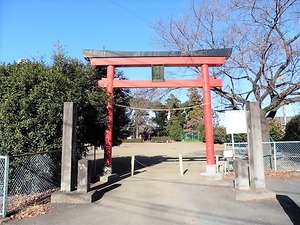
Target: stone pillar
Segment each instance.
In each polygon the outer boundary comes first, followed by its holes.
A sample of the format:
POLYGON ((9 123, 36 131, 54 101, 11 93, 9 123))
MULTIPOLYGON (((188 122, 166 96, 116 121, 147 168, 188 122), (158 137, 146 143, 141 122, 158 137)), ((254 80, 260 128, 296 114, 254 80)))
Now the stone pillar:
POLYGON ((89 191, 90 187, 90 161, 86 159, 82 159, 78 161, 78 167, 77 184, 77 191, 79 192, 86 193, 89 191))
POLYGON ((62 148, 61 183, 61 191, 67 192, 71 192, 75 189, 76 181, 76 136, 77 114, 77 105, 72 102, 65 102, 64 104, 63 125, 62 148))
POLYGON ((248 155, 249 155, 250 179, 250 185, 252 189, 259 190, 263 190, 266 188, 265 183, 264 165, 263 156, 262 139, 261 122, 260 118, 261 118, 260 110, 258 102, 248 102, 246 107, 247 113, 247 123, 248 133, 247 131, 249 148, 248 155))

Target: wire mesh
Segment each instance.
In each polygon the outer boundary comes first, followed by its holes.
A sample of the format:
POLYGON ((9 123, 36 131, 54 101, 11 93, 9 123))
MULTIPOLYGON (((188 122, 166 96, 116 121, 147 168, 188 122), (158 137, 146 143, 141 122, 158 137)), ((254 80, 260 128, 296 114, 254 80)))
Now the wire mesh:
POLYGON ((60 165, 61 160, 60 159, 61 155, 60 151, 55 153, 39 154, 31 155, 27 155, 19 157, 15 157, 10 159, 9 173, 8 196, 8 212, 16 211, 20 208, 26 204, 32 204, 32 203, 45 195, 49 195, 49 190, 55 189, 59 187, 60 183, 61 163, 60 165))
POLYGON ((181 141, 190 142, 197 142, 202 140, 201 133, 197 132, 199 133, 181 133, 181 141))
MULTIPOLYGON (((262 145, 263 149, 264 165, 265 169, 277 170, 290 171, 300 171, 300 141, 289 141, 287 142, 263 142, 262 145)), ((234 143, 234 145, 232 148, 232 143, 224 143, 225 150, 233 150, 234 158, 246 158, 248 154, 248 145, 245 141, 245 143, 234 143)))
POLYGON ((277 170, 291 171, 295 171, 300 170, 300 141, 296 141, 292 142, 269 142, 263 143, 264 158, 265 168, 277 170))

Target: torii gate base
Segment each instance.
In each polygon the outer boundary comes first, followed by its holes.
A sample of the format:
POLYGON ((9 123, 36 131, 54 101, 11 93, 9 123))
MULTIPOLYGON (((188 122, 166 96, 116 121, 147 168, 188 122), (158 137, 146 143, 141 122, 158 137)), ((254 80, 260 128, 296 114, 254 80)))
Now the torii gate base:
POLYGON ((108 125, 105 134, 104 165, 103 174, 109 176, 112 172, 112 148, 113 114, 113 92, 114 88, 148 88, 155 87, 159 88, 182 87, 188 88, 191 87, 203 87, 204 122, 205 126, 206 148, 206 157, 207 159, 206 172, 201 175, 209 179, 219 179, 215 163, 214 152, 214 144, 212 118, 210 87, 222 87, 222 80, 210 77, 208 67, 211 66, 218 66, 223 65, 225 61, 231 54, 231 49, 213 49, 209 50, 203 50, 187 52, 126 52, 102 50, 83 50, 83 54, 86 60, 90 61, 92 65, 102 67, 107 67, 107 78, 99 81, 98 86, 107 88, 108 102, 107 108, 108 112, 108 125), (161 74, 157 74, 160 79, 156 79, 151 81, 141 80, 120 80, 114 77, 115 71, 115 67, 149 67, 152 66, 186 67, 195 66, 201 66, 201 75, 197 79, 189 80, 164 80, 161 74))

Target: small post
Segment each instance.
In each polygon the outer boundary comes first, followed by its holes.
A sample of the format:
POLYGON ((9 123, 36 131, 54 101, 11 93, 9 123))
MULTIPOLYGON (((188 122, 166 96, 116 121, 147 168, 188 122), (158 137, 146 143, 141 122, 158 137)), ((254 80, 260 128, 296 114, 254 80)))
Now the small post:
POLYGON ((233 157, 233 161, 235 158, 235 146, 234 139, 234 135, 232 132, 231 136, 232 142, 232 147, 233 157))
POLYGON ((89 160, 85 159, 82 159, 78 161, 78 170, 77 187, 77 191, 82 193, 86 193, 89 191, 90 187, 90 171, 89 160))
POLYGON ((248 164, 247 160, 241 159, 236 159, 235 161, 234 159, 235 177, 235 183, 234 181, 235 187, 239 190, 249 190, 249 179, 248 168, 248 164))
POLYGON ((135 160, 135 156, 132 156, 131 159, 131 176, 135 175, 134 174, 134 166, 135 160))
POLYGON ((218 167, 219 165, 219 159, 218 155, 215 155, 216 159, 216 173, 220 172, 219 171, 218 167))
POLYGON ((180 153, 179 157, 180 171, 180 175, 183 175, 183 167, 182 156, 180 153))
POLYGON ((224 162, 224 166, 223 164, 224 168, 224 174, 227 175, 227 159, 225 157, 224 162))

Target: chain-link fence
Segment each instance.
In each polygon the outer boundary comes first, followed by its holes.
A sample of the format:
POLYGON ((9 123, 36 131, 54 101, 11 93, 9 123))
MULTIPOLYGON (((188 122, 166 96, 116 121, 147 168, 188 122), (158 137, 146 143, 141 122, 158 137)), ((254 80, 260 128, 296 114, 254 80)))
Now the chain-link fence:
MULTIPOLYGON (((288 141, 286 142, 263 142, 263 147, 264 163, 265 169, 279 170, 292 171, 300 171, 300 141, 288 141)), ((233 158, 243 158, 247 157, 248 153, 248 145, 245 141, 244 143, 234 143, 234 147, 232 147, 232 143, 224 143, 225 150, 233 150, 233 158)))
POLYGON ((203 139, 203 134, 199 132, 197 133, 181 133, 181 141, 190 142, 195 142, 202 141, 203 139))
POLYGON ((279 170, 291 170, 293 171, 300 170, 300 141, 294 141, 292 142, 273 142, 263 143, 264 159, 265 167, 270 169, 279 170))
MULTIPOLYGON (((61 160, 61 150, 44 153, 36 154, 27 154, 11 157, 10 156, 9 162, 8 185, 8 190, 7 213, 8 214, 14 213, 24 207, 24 206, 32 204, 38 201, 47 197, 55 190, 60 186, 61 160)), ((3 192, 0 188, 1 194, 3 192)))

